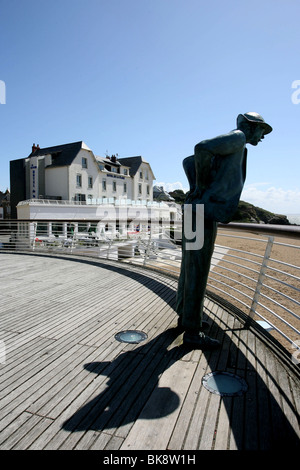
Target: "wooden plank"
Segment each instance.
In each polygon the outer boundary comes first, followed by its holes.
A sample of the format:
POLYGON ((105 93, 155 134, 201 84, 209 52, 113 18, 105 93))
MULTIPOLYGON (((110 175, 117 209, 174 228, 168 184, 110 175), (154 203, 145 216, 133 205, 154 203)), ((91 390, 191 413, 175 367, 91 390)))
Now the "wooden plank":
POLYGON ((124 441, 125 440, 117 436, 113 436, 108 442, 105 447, 105 450, 108 451, 108 450, 110 451, 119 450, 121 447, 124 441))
POLYGON ((1 411, 0 430, 4 429, 14 418, 15 415, 18 414, 25 409, 37 398, 48 390, 49 373, 60 363, 67 367, 66 362, 68 359, 69 363, 69 367, 72 367, 72 357, 76 349, 70 349, 65 352, 65 354, 58 358, 46 367, 34 375, 28 380, 26 382, 10 393, 3 397, 0 403, 1 411))
MULTIPOLYGON (((89 431, 84 432, 82 437, 76 444, 73 449, 76 450, 89 450, 94 445, 96 445, 96 442, 101 435, 102 434, 98 432, 93 430, 89 430, 89 431)), ((105 446, 108 441, 111 437, 110 435, 104 435, 103 438, 104 438, 102 442, 105 441, 104 446, 105 446), (105 440, 105 437, 107 437, 107 440, 105 440)))
MULTIPOLYGON (((112 436, 109 434, 102 432, 100 435, 100 432, 96 439, 90 447, 90 450, 104 450, 109 441, 111 440, 112 436)), ((77 449, 77 446, 74 448, 77 449)))
MULTIPOLYGON (((35 445, 39 445, 46 449, 54 449, 59 448, 70 435, 70 432, 76 429, 80 432, 80 428, 85 427, 80 423, 85 419, 96 404, 99 396, 99 393, 107 391, 107 376, 113 374, 115 369, 119 366, 122 370, 122 364, 120 360, 118 363, 114 363, 108 364, 105 370, 105 375, 99 375, 92 379, 89 385, 82 389, 81 392, 73 401, 69 402, 68 406, 57 418, 45 433, 35 445), (71 422, 66 425, 67 420, 71 418, 71 422)), ((106 392, 106 396, 109 400, 109 396, 106 392)), ((131 358, 127 357, 128 361, 131 358)))
POLYGON ((272 448, 272 422, 270 412, 270 405, 268 385, 268 374, 265 355, 265 347, 258 338, 256 341, 256 354, 257 392, 257 398, 258 428, 259 450, 268 450, 272 448))
POLYGON ((121 408, 115 413, 107 424, 106 429, 111 429, 111 432, 120 437, 125 438, 128 434, 154 390, 158 387, 158 382, 161 375, 168 367, 171 363, 169 359, 173 357, 172 351, 170 354, 164 354, 165 349, 161 348, 161 353, 151 352, 151 351, 144 356, 136 378, 135 386, 131 390, 129 394, 123 399, 124 407, 121 408))
MULTIPOLYGON (((179 416, 175 424, 170 441, 168 444, 168 449, 173 450, 183 449, 185 442, 186 436, 189 432, 190 426, 192 426, 191 422, 193 419, 194 411, 198 402, 198 398, 201 393, 202 387, 201 381, 207 370, 208 363, 206 355, 202 354, 196 368, 195 373, 192 379, 187 395, 181 408, 179 416)), ((185 368, 185 362, 183 361, 182 367, 185 368)), ((199 408, 195 412, 199 415, 199 408)))
POLYGON ((53 440, 52 445, 61 446, 64 448, 73 448, 77 440, 81 437, 80 432, 85 431, 90 429, 99 430, 103 429, 115 410, 113 398, 116 397, 117 407, 122 406, 122 385, 130 376, 135 367, 137 367, 143 356, 129 354, 125 353, 107 367, 103 372, 103 377, 99 378, 99 383, 101 379, 101 386, 98 386, 94 394, 90 396, 88 402, 76 413, 72 417, 65 427, 67 431, 59 433, 53 440), (73 441, 71 447, 67 444, 69 440, 73 441))
POLYGON ((247 370, 246 377, 246 381, 248 385, 248 389, 245 395, 245 399, 244 404, 245 404, 244 419, 244 440, 243 449, 248 450, 257 450, 258 448, 259 437, 258 416, 257 402, 256 379, 256 374, 255 370, 247 370))
POLYGON ((21 434, 22 436, 20 440, 19 439, 13 447, 11 443, 9 448, 13 450, 26 450, 44 431, 50 425, 52 421, 51 419, 35 416, 33 415, 30 420, 26 424, 25 428, 21 434), (27 428, 27 425, 30 425, 30 427, 27 428))
POLYGON ((300 447, 300 439, 299 418, 296 414, 296 408, 293 402, 293 396, 291 392, 290 385, 289 376, 284 366, 278 361, 277 361, 276 365, 277 369, 278 379, 278 386, 280 389, 282 401, 282 412, 285 418, 284 421, 284 427, 281 431, 285 434, 284 438, 285 444, 286 445, 296 448, 295 449, 300 447))
POLYGON ((220 407, 218 421, 216 429, 215 441, 213 447, 214 450, 228 450, 228 444, 230 429, 230 425, 231 413, 233 398, 231 397, 222 397, 220 404, 220 407))
MULTIPOLYGON (((199 392, 189 426, 186 433, 185 440, 183 447, 184 450, 199 449, 199 444, 207 413, 208 413, 210 397, 210 392, 203 387, 200 380, 199 384, 200 392, 199 392)), ((202 371, 204 376, 207 373, 208 369, 202 371)))
POLYGON ((266 369, 268 372, 268 386, 270 401, 270 408, 272 425, 271 432, 272 440, 272 444, 273 448, 281 448, 283 441, 285 437, 283 433, 284 427, 284 423, 285 419, 281 411, 283 406, 282 403, 282 398, 280 388, 280 384, 278 387, 278 380, 276 364, 276 360, 271 351, 266 349, 266 369), (281 434, 282 440, 278 434, 278 430, 281 429, 281 434))
POLYGON ((181 361, 173 363, 162 375, 159 381, 159 386, 154 391, 128 435, 120 449, 123 450, 140 449, 144 450, 149 449, 153 450, 166 449, 170 438, 173 427, 176 421, 190 382, 196 368, 196 364, 190 363, 185 363, 184 369, 181 361), (152 417, 157 415, 157 419, 152 417))
POLYGON ((83 350, 84 354, 77 357, 73 356, 71 367, 67 369, 64 364, 53 375, 47 384, 48 392, 35 399, 33 403, 27 408, 27 411, 38 414, 41 416, 47 416, 55 419, 74 397, 76 397, 84 387, 90 383, 95 378, 85 369, 84 364, 87 363, 92 362, 99 358, 98 351, 94 350, 87 355, 87 350, 83 350))
POLYGON ((31 415, 27 413, 21 413, 15 417, 14 421, 7 426, 2 431, 0 435, 0 449, 2 450, 7 449, 5 450, 12 448, 10 447, 14 445, 15 441, 14 439, 12 442, 11 436, 14 436, 15 432, 17 432, 20 427, 30 419, 31 415), (10 442, 7 443, 8 439, 10 442))
MULTIPOLYGON (((46 354, 48 349, 55 341, 45 338, 41 338, 37 337, 29 343, 26 343, 25 347, 21 347, 12 354, 6 354, 6 359, 5 364, 0 370, 0 390, 6 387, 8 383, 7 381, 12 377, 13 382, 17 374, 27 366, 35 361, 37 356, 41 357, 46 354)), ((12 340, 10 339, 6 344, 7 344, 12 340)), ((15 341, 14 337, 12 341, 15 341)))
POLYGON ((216 431, 220 406, 221 402, 221 398, 219 395, 210 393, 208 408, 203 425, 203 426, 198 446, 197 448, 200 450, 212 450, 214 446, 214 442, 216 431))
POLYGON ((235 397, 232 403, 232 411, 228 444, 229 450, 243 450, 244 444, 244 403, 246 399, 244 395, 239 397, 235 397))

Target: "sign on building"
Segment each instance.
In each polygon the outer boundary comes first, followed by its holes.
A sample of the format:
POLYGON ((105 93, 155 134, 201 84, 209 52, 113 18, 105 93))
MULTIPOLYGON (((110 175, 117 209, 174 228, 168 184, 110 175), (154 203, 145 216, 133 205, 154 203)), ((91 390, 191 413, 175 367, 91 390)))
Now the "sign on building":
POLYGON ((36 157, 31 157, 30 162, 30 199, 34 199, 38 198, 38 158, 36 157))

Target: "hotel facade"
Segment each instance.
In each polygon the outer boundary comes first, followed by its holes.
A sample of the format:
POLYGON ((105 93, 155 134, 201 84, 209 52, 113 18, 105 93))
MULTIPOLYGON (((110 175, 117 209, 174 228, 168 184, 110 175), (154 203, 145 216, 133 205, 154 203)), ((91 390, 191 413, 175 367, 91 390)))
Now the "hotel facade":
MULTIPOLYGON (((178 205, 171 203, 153 201, 153 183, 155 177, 149 163, 140 156, 121 158, 115 155, 102 157, 97 156, 82 140, 78 142, 44 148, 33 145, 30 156, 10 161, 11 197, 11 210, 12 218, 27 220, 86 220, 98 222, 98 230, 102 231, 109 226, 112 231, 119 230, 121 226, 123 231, 130 230, 142 223, 146 226, 149 220, 158 222, 178 219, 181 212, 178 205)), ((51 224, 48 231, 51 233, 51 224)))

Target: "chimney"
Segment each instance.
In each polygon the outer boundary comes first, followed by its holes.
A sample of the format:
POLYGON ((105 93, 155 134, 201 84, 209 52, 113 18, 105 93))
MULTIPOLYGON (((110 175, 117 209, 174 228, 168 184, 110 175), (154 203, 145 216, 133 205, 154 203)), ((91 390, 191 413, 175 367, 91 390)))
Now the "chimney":
POLYGON ((36 147, 35 142, 32 146, 32 152, 33 154, 36 150, 40 149, 39 145, 38 143, 36 147))

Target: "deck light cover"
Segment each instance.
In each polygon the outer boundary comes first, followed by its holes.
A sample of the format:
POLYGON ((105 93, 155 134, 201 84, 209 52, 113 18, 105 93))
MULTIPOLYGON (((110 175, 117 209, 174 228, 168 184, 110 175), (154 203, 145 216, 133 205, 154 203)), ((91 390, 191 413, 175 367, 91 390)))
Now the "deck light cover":
POLYGON ((244 379, 236 375, 227 372, 217 371, 218 372, 213 372, 206 375, 202 378, 202 383, 205 388, 212 393, 217 394, 223 396, 241 396, 246 392, 248 388, 247 384, 244 379))
POLYGON ((147 334, 141 331, 135 330, 126 330, 120 332, 115 335, 115 339, 121 342, 134 344, 139 343, 143 341, 148 338, 147 334))

